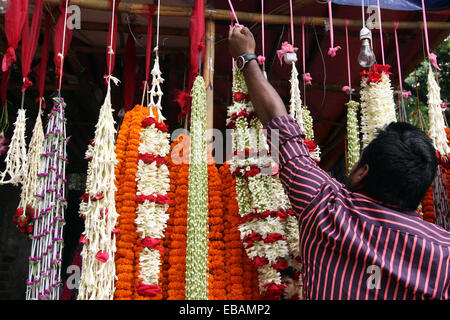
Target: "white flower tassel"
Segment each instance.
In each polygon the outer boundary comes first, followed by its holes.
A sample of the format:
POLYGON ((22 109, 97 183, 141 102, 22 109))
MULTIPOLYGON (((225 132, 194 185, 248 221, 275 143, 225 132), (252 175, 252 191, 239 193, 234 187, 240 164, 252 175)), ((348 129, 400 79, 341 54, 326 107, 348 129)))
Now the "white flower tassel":
POLYGON ((28 164, 27 168, 28 172, 26 175, 22 189, 20 202, 18 208, 22 208, 25 215, 27 205, 34 211, 37 207, 38 200, 35 196, 39 191, 39 179, 38 175, 41 169, 41 157, 44 150, 44 141, 45 139, 43 126, 41 116, 41 106, 39 106, 39 111, 36 120, 29 146, 27 158, 28 164))
POLYGON ((290 83, 290 116, 297 121, 301 131, 304 132, 304 124, 303 117, 301 96, 299 87, 298 74, 295 64, 292 64, 291 76, 290 83))
POLYGON ((150 90, 150 100, 149 107, 154 107, 158 110, 158 114, 159 122, 162 122, 167 119, 163 117, 162 112, 162 108, 161 104, 163 93, 161 89, 161 84, 165 81, 162 77, 162 73, 159 66, 159 58, 160 57, 156 56, 153 69, 151 73, 153 77, 152 80, 152 86, 150 90))
POLYGON ((429 130, 430 138, 432 139, 435 149, 439 152, 442 157, 447 156, 450 152, 450 148, 449 148, 446 134, 445 129, 445 124, 444 120, 443 111, 441 107, 442 102, 440 96, 440 88, 437 83, 435 79, 435 75, 430 65, 428 75, 428 80, 427 84, 428 88, 428 111, 430 128, 429 130))
POLYGON ((347 174, 349 174, 354 164, 359 160, 360 156, 360 150, 359 129, 357 115, 357 111, 359 107, 359 103, 355 101, 351 100, 346 104, 347 106, 347 155, 348 159, 347 170, 347 174))
POLYGON ((396 121, 395 106, 393 95, 393 91, 389 77, 385 72, 382 72, 381 81, 377 82, 371 82, 367 85, 367 78, 363 77, 361 81, 361 89, 360 93, 361 99, 361 131, 363 135, 362 140, 364 149, 376 136, 377 130, 381 129, 390 123, 396 121))
POLYGON ((20 183, 22 183, 27 176, 28 168, 26 145, 25 137, 26 125, 25 109, 21 108, 18 111, 17 119, 14 125, 15 127, 8 152, 5 160, 6 166, 5 171, 0 173, 0 184, 6 184, 10 183, 16 186, 20 183), (7 175, 9 175, 9 180, 4 181, 7 175))
POLYGON ((116 242, 115 231, 118 215, 116 211, 115 198, 116 187, 114 182, 115 178, 114 169, 117 161, 114 146, 116 132, 110 94, 110 86, 108 86, 107 94, 103 105, 100 110, 99 119, 96 125, 95 137, 92 145, 88 148, 87 156, 92 158, 89 166, 84 201, 80 206, 80 213, 85 220, 85 230, 83 234, 85 241, 82 251, 82 272, 79 287, 78 300, 112 300, 115 292, 114 282, 116 274, 114 258, 116 250, 116 242))

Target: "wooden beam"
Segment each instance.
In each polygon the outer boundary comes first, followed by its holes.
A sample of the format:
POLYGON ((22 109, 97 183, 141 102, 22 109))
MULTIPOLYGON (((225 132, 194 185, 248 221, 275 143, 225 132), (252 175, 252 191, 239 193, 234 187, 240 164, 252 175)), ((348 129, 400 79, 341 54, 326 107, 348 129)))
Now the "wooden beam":
POLYGON ((215 53, 215 25, 214 21, 210 19, 206 21, 205 30, 206 35, 205 42, 205 53, 203 69, 203 77, 205 81, 206 87, 207 113, 207 142, 210 143, 212 142, 212 130, 214 127, 214 75, 215 53))
MULTIPOLYGON (((72 0, 70 5, 77 5, 83 8, 110 11, 110 0, 72 0)), ((160 11, 160 16, 185 17, 190 17, 192 13, 192 7, 183 7, 161 6, 160 11)), ((145 4, 133 3, 122 1, 118 8, 118 12, 123 12, 139 14, 148 14, 148 6, 145 4)), ((214 20, 230 21, 230 15, 229 10, 217 9, 205 9, 205 19, 214 20)), ((261 23, 261 13, 241 12, 237 11, 236 13, 240 22, 251 23, 261 23)), ((265 14, 264 19, 266 24, 290 24, 290 15, 281 15, 265 14)), ((398 29, 423 29, 423 22, 417 21, 400 21, 398 29)), ((441 29, 450 30, 450 22, 432 21, 427 21, 428 29, 441 29)), ((324 26, 324 21, 328 21, 328 17, 307 17, 306 22, 312 24, 320 26, 324 26)), ((345 27, 346 19, 334 18, 333 23, 334 27, 345 27)), ((382 24, 383 29, 394 29, 394 21, 383 21, 382 24)), ((349 27, 361 27, 361 20, 349 20, 349 27)), ((59 5, 61 0, 43 0, 50 5, 59 5)), ((295 16, 293 20, 295 25, 300 25, 302 22, 300 16, 295 16)))

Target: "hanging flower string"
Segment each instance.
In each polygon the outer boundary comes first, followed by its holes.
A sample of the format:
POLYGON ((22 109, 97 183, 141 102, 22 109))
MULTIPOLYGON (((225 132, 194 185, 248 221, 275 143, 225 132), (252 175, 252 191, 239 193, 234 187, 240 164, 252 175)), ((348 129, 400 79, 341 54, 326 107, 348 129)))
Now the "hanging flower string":
POLYGON ((311 73, 306 73, 306 53, 305 40, 305 27, 306 17, 302 16, 302 52, 303 68, 303 72, 302 77, 304 81, 305 85, 311 85, 312 83, 312 78, 310 74, 311 73))
POLYGON ((35 124, 30 142, 27 156, 28 166, 27 165, 28 172, 24 178, 24 182, 22 188, 21 196, 18 208, 13 219, 14 223, 16 223, 20 232, 25 233, 29 235, 33 235, 33 219, 37 205, 37 199, 34 195, 38 193, 39 187, 39 178, 38 174, 40 173, 41 159, 44 149, 44 141, 45 139, 41 116, 41 102, 40 104, 38 114, 35 124))
POLYGON ((119 215, 118 220, 118 225, 115 231, 118 232, 116 245, 117 249, 115 260, 117 277, 114 299, 119 300, 130 300, 134 298, 135 294, 135 270, 137 267, 135 261, 135 246, 137 245, 138 237, 135 224, 137 203, 136 175, 138 168, 138 150, 140 142, 141 123, 149 114, 149 109, 140 105, 136 105, 133 109, 125 114, 124 120, 119 131, 116 147, 116 151, 118 163, 116 167, 118 189, 116 199, 116 207, 119 215))
POLYGON ((376 130, 385 126, 392 122, 396 121, 395 106, 393 95, 393 91, 389 77, 390 73, 388 70, 390 69, 390 65, 384 65, 374 64, 368 72, 365 69, 361 74, 361 88, 360 92, 361 108, 361 131, 363 135, 362 140, 364 149, 375 137, 376 130))
POLYGON ((186 300, 206 300, 208 297, 208 265, 207 261, 208 255, 208 227, 207 223, 208 201, 208 191, 206 131, 206 89, 204 81, 202 77, 198 76, 194 83, 191 94, 192 98, 191 135, 191 149, 189 172, 188 218, 187 223, 186 275, 186 300))
POLYGON ((447 136, 445 130, 445 125, 443 111, 441 107, 442 101, 440 97, 440 88, 436 82, 432 68, 430 65, 428 72, 428 83, 427 81, 428 92, 427 96, 428 100, 428 114, 430 127, 429 131, 429 135, 432 140, 437 153, 437 157, 440 164, 447 168, 450 149, 448 143, 447 136))
POLYGON ((171 238, 170 246, 168 248, 168 279, 167 300, 185 300, 185 290, 186 284, 185 280, 186 270, 186 256, 187 222, 188 190, 190 137, 185 135, 180 135, 177 139, 172 142, 169 164, 171 190, 174 192, 174 196, 170 198, 169 206, 169 210, 173 209, 173 225, 172 232, 167 236, 171 238), (176 175, 172 178, 173 172, 176 175))
POLYGON ((67 203, 65 196, 65 169, 67 160, 66 151, 66 119, 64 114, 65 104, 63 98, 55 97, 53 107, 50 113, 45 136, 44 149, 41 162, 39 177, 39 192, 35 195, 38 200, 38 204, 33 219, 34 228, 33 233, 33 239, 29 261, 29 271, 26 296, 26 300, 58 300, 61 282, 61 268, 63 241, 63 228, 65 224, 64 213, 67 203))
MULTIPOLYGON (((285 286, 281 284, 280 270, 288 267, 288 258, 292 263, 298 256, 298 227, 292 228, 296 221, 288 199, 276 175, 278 169, 267 155, 268 145, 261 133, 262 125, 257 118, 251 104, 235 100, 233 105, 228 108, 228 125, 233 124, 233 144, 234 156, 230 162, 230 169, 236 179, 237 198, 239 206, 240 223, 239 228, 248 256, 258 268, 259 278, 259 290, 267 299, 278 299, 285 286), (251 118, 245 115, 254 114, 251 118), (292 256, 296 257, 291 260, 292 256)), ((247 90, 242 73, 234 68, 233 93, 240 92, 246 94, 247 90)))

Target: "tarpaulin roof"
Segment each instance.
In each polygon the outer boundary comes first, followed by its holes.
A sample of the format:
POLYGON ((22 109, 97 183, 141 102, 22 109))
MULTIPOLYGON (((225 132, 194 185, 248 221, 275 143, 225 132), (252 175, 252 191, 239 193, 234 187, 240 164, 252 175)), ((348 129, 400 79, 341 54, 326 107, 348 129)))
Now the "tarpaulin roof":
MULTIPOLYGON (((395 0, 380 0, 380 7, 385 9, 398 10, 421 10, 422 8, 421 0, 401 0, 403 1, 395 0)), ((425 2, 426 10, 443 10, 450 9, 450 1, 446 0, 429 0, 425 2)), ((333 3, 344 5, 361 6, 362 2, 361 0, 332 0, 333 3)), ((364 6, 377 6, 377 0, 364 0, 364 6)))

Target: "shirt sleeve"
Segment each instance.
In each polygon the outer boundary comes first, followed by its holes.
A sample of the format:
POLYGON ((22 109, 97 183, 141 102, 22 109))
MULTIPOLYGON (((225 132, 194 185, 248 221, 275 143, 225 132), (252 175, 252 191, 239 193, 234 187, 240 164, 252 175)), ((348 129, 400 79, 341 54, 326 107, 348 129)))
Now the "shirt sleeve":
POLYGON ((318 195, 326 186, 337 192, 341 189, 341 185, 318 166, 315 161, 311 158, 307 147, 304 142, 305 137, 299 126, 293 118, 289 116, 282 116, 271 120, 266 124, 267 134, 272 156, 278 157, 279 169, 280 177, 281 181, 286 188, 293 207, 300 215, 304 210, 318 195))

